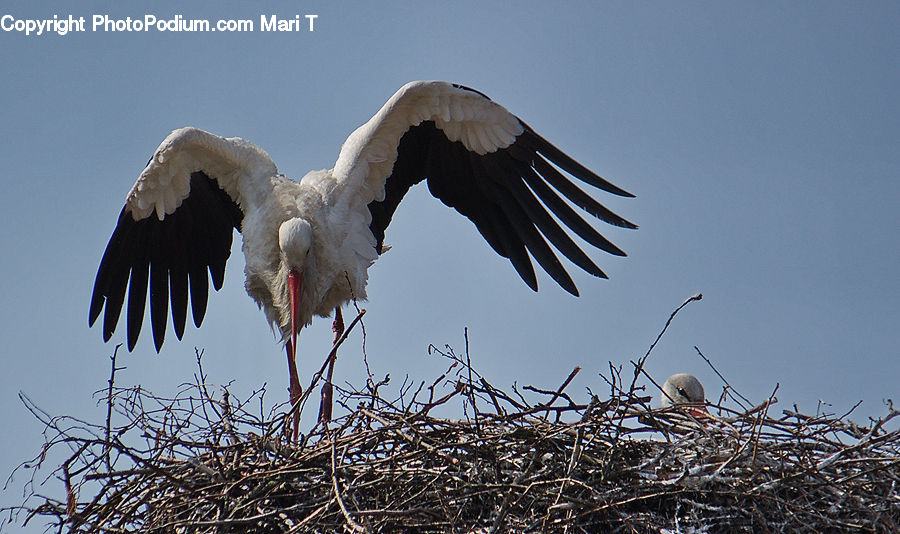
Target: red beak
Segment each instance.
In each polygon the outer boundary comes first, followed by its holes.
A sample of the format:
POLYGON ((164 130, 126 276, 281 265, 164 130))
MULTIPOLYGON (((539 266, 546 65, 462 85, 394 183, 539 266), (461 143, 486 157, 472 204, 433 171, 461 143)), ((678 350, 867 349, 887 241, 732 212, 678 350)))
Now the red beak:
POLYGON ((292 268, 288 274, 288 281, 290 301, 290 305, 291 341, 291 346, 292 358, 295 359, 296 357, 297 342, 296 342, 298 330, 297 323, 299 315, 300 296, 302 289, 302 274, 292 268))
MULTIPOLYGON (((298 324, 300 299, 302 287, 302 274, 292 268, 288 274, 288 280, 290 303, 290 321, 291 335, 286 344, 288 355, 288 362, 290 378, 290 400, 295 410, 299 410, 298 403, 302 395, 302 387, 300 386, 296 363, 298 324)), ((296 443, 299 433, 299 411, 294 412, 292 438, 296 443)))

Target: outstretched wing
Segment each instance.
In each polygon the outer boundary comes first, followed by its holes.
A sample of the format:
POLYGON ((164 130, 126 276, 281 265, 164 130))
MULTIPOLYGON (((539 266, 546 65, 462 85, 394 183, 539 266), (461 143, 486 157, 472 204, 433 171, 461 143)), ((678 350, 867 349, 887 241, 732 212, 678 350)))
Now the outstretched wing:
POLYGON ((616 255, 626 255, 577 214, 573 205, 610 224, 626 228, 638 227, 601 205, 567 177, 566 173, 586 184, 620 196, 634 196, 596 175, 544 139, 517 117, 479 92, 456 84, 433 82, 411 82, 400 89, 371 120, 352 133, 344 144, 333 171, 341 191, 368 208, 368 223, 376 250, 381 251, 385 231, 400 201, 412 185, 426 179, 432 195, 471 220, 496 253, 509 259, 521 277, 535 291, 538 286, 529 253, 562 288, 577 296, 577 288, 547 241, 572 262, 596 277, 607 277, 561 227, 559 221, 592 246, 616 255))
POLYGON ((184 128, 172 132, 159 146, 129 193, 115 229, 103 255, 95 281, 89 312, 89 324, 93 325, 103 311, 103 338, 108 341, 115 330, 128 288, 127 327, 128 350, 133 350, 141 329, 149 281, 151 318, 155 347, 160 351, 166 330, 168 302, 170 298, 175 334, 181 340, 185 326, 189 292, 194 323, 199 327, 206 312, 209 275, 216 290, 220 289, 224 279, 225 265, 231 251, 233 228, 240 231, 244 207, 255 202, 255 197, 271 191, 271 179, 278 171, 266 152, 239 138, 225 139, 195 128, 184 128))

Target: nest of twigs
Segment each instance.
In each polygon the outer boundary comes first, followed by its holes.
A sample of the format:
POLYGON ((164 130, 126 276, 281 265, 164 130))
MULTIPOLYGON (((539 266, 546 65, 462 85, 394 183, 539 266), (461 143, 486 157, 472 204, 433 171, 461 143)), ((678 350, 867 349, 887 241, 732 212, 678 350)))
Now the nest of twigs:
POLYGON ((96 425, 66 417, 48 418, 43 456, 24 467, 33 471, 28 499, 22 507, 8 510, 7 524, 43 519, 51 530, 77 532, 557 532, 823 532, 847 530, 893 532, 900 530, 900 431, 887 432, 883 424, 898 413, 891 408, 887 416, 862 428, 842 417, 804 415, 786 410, 774 416, 774 396, 753 407, 724 387, 725 395, 708 412, 684 408, 651 410, 649 391, 635 385, 645 360, 634 361, 634 377, 624 381, 613 365, 604 376, 610 393, 576 400, 565 391, 578 368, 557 388, 496 388, 473 369, 464 358, 447 348, 438 352, 449 360, 450 370, 433 382, 405 383, 388 396, 389 382, 370 379, 365 387, 340 389, 335 396, 346 412, 331 422, 318 424, 295 445, 286 437, 286 407, 264 412, 264 389, 238 401, 227 387, 206 385, 202 370, 172 398, 161 398, 141 388, 114 385, 115 361, 106 394, 107 420, 96 425), (64 483, 65 492, 55 497, 38 495, 35 488, 42 457, 54 449, 66 449, 67 459, 51 473, 64 483), (437 413, 462 404, 462 418, 438 418, 437 413))

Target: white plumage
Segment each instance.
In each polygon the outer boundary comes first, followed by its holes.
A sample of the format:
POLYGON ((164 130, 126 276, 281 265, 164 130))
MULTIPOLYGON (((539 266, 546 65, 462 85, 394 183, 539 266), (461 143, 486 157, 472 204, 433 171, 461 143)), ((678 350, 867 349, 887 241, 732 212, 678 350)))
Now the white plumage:
POLYGON ((678 373, 672 375, 664 382, 660 399, 662 408, 685 404, 703 405, 705 402, 705 394, 703 386, 695 376, 685 373, 678 373))
POLYGON ((592 246, 620 256, 625 254, 602 236, 573 209, 573 205, 613 225, 629 228, 637 227, 605 208, 562 173, 622 197, 632 195, 597 176, 542 138, 516 116, 477 91, 457 85, 436 81, 407 83, 368 121, 348 136, 332 170, 312 171, 296 183, 280 175, 265 151, 240 138, 223 138, 192 127, 174 131, 161 143, 129 194, 98 270, 90 310, 91 325, 104 312, 103 339, 111 339, 128 291, 127 336, 130 351, 140 334, 148 285, 154 342, 158 351, 163 344, 169 305, 177 338, 183 336, 189 294, 194 324, 201 325, 206 308, 209 275, 216 289, 221 288, 234 228, 243 233, 246 288, 287 343, 289 356, 297 344, 289 340, 316 315, 327 316, 351 298, 366 299, 367 269, 383 250, 384 232, 400 200, 411 186, 426 179, 432 194, 470 219, 496 252, 509 259, 524 281, 535 291, 538 287, 529 254, 566 290, 577 296, 577 289, 546 240, 583 270, 602 278, 604 274, 561 227, 560 222, 592 246), (295 307, 291 305, 292 284, 297 284, 295 307))

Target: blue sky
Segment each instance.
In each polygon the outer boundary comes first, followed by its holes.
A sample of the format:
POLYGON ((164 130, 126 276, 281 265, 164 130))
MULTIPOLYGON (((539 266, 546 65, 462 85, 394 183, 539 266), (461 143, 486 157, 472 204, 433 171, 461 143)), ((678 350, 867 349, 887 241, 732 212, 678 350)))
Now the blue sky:
MULTIPOLYGON (((841 414, 862 399, 856 420, 885 414, 884 399, 897 397, 900 311, 900 98, 900 9, 896 3, 781 2, 728 3, 364 2, 222 2, 200 5, 6 1, 0 11, 20 19, 108 14, 116 18, 145 16, 226 19, 319 14, 313 33, 77 33, 35 36, 0 31, 2 162, 3 261, 2 355, 0 465, 2 476, 41 447, 41 429, 16 397, 23 390, 46 412, 101 420, 92 392, 105 386, 113 344, 103 344, 99 328, 87 329, 87 310, 96 268, 127 192, 158 143, 173 129, 189 125, 250 140, 268 151, 283 173, 297 179, 309 170, 331 167, 346 136, 409 79, 444 79, 480 89, 582 163, 638 197, 625 200, 597 192, 600 201, 641 226, 638 232, 598 226, 628 257, 591 254, 611 280, 597 280, 570 268, 582 295, 574 299, 543 275, 536 295, 521 282, 508 262, 494 255, 471 224, 416 187, 403 202, 386 236, 394 248, 371 267, 365 349, 375 374, 431 381, 447 364, 425 353, 429 343, 464 350, 463 328, 468 327, 471 361, 495 384, 559 385, 576 364, 584 369, 568 391, 605 390, 597 373, 642 356, 674 308, 697 291, 705 298, 682 310, 646 367, 659 382, 673 372, 693 372, 704 382, 709 399, 717 398, 722 384, 695 353, 696 344, 741 393, 760 402, 779 384, 777 411, 794 407, 815 414, 820 399, 841 414)), ((133 354, 122 354, 120 384, 139 383, 163 395, 192 378, 195 347, 203 348, 209 380, 247 391, 268 382, 271 402, 287 397, 284 355, 261 314, 243 291, 243 259, 236 243, 222 292, 212 295, 205 323, 178 343, 171 331, 161 354, 155 354, 148 330, 133 354)), ((330 344, 330 320, 320 320, 301 335, 300 372, 306 377, 320 364, 330 344)), ((340 380, 362 380, 362 339, 357 333, 343 349, 335 372, 340 380)), ((24 478, 19 475, 0 503, 15 503, 24 478)))

